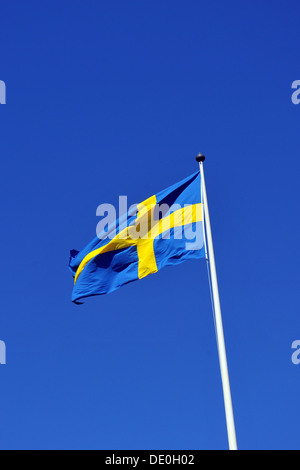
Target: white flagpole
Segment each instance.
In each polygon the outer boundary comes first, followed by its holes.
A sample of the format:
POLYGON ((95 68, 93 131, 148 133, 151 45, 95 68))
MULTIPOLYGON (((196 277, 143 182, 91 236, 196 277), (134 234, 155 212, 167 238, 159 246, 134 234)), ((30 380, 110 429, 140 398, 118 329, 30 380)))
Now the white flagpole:
POLYGON ((227 360, 222 318, 219 293, 215 261, 213 244, 210 220, 206 189, 203 163, 205 159, 204 155, 199 154, 196 159, 200 167, 201 181, 204 211, 205 224, 207 239, 207 244, 211 277, 212 293, 213 297, 217 340, 220 366, 223 390, 227 427, 229 446, 229 450, 237 450, 237 444, 235 426, 232 402, 229 377, 227 360))

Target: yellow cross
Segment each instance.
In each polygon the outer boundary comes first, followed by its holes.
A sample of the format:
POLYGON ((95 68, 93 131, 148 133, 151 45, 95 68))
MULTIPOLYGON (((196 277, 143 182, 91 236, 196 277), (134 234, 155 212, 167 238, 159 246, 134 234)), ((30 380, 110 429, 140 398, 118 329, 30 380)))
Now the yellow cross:
POLYGON ((131 246, 136 246, 139 261, 138 270, 139 279, 157 271, 157 267, 153 245, 155 239, 161 234, 173 228, 182 226, 196 222, 202 221, 202 209, 201 204, 190 205, 178 210, 159 220, 153 221, 153 215, 156 204, 156 196, 153 196, 138 205, 138 212, 135 224, 125 228, 115 237, 105 245, 91 252, 83 259, 76 272, 74 285, 85 267, 92 259, 101 254, 130 247, 131 246))

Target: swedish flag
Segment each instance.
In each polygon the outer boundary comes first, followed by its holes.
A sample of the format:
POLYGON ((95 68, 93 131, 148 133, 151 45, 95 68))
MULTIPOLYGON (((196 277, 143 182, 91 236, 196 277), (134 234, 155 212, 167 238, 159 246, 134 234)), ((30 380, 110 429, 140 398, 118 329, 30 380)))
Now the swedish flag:
POLYGON ((201 192, 200 171, 149 198, 136 206, 136 211, 129 211, 125 217, 121 217, 114 225, 97 237, 81 251, 72 250, 69 266, 74 278, 72 301, 76 303, 81 299, 96 295, 107 294, 130 282, 140 279, 158 271, 165 266, 176 265, 188 259, 205 257, 205 249, 201 192), (107 235, 113 231, 114 235, 110 240, 107 235))

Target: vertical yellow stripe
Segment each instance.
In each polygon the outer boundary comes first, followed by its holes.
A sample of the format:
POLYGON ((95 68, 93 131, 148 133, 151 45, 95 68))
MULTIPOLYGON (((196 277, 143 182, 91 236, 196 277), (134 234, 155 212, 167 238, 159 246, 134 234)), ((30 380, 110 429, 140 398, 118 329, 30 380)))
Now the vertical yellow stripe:
POLYGON ((154 240, 150 238, 147 240, 141 240, 137 245, 137 252, 139 260, 139 265, 138 272, 139 280, 146 276, 150 274, 158 271, 154 250, 154 240))
POLYGON ((137 245, 137 251, 139 262, 138 272, 139 280, 146 276, 150 274, 158 271, 155 257, 154 248, 154 241, 151 237, 149 233, 152 225, 153 211, 156 204, 156 196, 154 195, 138 205, 139 212, 136 218, 142 220, 143 227, 141 237, 137 245), (147 220, 143 220, 145 216, 147 220), (142 238, 144 234, 146 238, 142 238), (147 227, 144 227, 146 223, 147 227))

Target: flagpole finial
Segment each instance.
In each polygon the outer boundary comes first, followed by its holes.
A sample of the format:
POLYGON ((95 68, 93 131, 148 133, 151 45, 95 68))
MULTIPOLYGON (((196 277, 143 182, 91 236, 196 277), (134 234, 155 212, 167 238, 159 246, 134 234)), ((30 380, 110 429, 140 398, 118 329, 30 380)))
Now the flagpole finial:
POLYGON ((205 156, 200 153, 196 156, 196 160, 198 163, 206 161, 205 160, 205 156))

